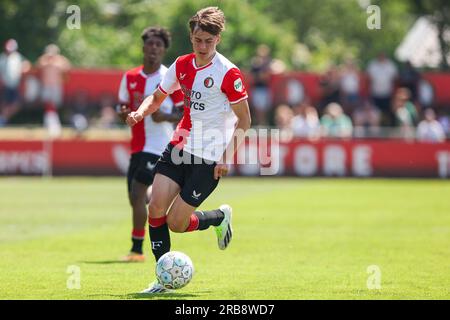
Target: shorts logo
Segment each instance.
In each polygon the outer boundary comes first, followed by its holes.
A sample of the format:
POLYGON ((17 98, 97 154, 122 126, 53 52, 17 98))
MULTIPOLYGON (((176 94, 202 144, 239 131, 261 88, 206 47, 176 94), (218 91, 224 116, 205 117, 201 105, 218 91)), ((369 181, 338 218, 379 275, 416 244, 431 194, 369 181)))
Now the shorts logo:
POLYGON ((152 164, 151 162, 147 162, 147 166, 146 164, 147 169, 152 170, 155 168, 156 164, 152 164))
POLYGON ((234 88, 237 92, 241 92, 243 91, 243 87, 242 80, 239 78, 234 81, 234 88))
POLYGON ((193 190, 193 194, 192 197, 197 200, 198 200, 198 199, 201 195, 201 193, 199 193, 197 194, 195 190, 193 190))
POLYGON ((206 88, 210 88, 214 85, 214 81, 213 78, 209 77, 207 77, 204 81, 204 85, 206 88))

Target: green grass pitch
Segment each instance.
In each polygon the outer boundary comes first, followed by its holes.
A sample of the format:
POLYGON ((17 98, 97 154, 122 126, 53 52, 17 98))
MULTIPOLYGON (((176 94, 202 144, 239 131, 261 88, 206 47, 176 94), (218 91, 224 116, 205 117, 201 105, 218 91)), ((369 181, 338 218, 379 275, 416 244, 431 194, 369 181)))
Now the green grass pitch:
POLYGON ((147 238, 144 243, 148 262, 133 264, 120 263, 116 260, 126 253, 130 246, 131 215, 125 193, 125 178, 0 178, 0 299, 258 299, 450 299, 450 182, 445 180, 323 179, 277 178, 257 179, 225 178, 210 198, 201 207, 205 209, 216 208, 223 203, 229 203, 234 209, 234 238, 226 252, 218 250, 214 230, 182 234, 172 234, 172 249, 184 252, 192 258, 196 271, 192 282, 186 287, 173 293, 149 298, 138 293, 154 279, 154 263, 147 238), (80 270, 80 288, 73 288, 74 270, 80 270), (374 273, 370 267, 375 265, 378 271, 374 273), (377 283, 382 287, 374 288, 377 283))

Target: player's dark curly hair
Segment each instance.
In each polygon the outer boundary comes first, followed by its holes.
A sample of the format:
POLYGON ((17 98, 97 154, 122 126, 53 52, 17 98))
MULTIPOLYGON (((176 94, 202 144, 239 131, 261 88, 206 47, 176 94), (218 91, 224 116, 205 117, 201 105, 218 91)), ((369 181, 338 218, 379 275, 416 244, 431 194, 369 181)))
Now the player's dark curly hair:
POLYGON ((161 38, 163 41, 166 49, 170 47, 171 41, 171 35, 169 31, 163 27, 154 26, 146 28, 143 32, 142 31, 141 38, 144 43, 149 37, 154 36, 161 38))

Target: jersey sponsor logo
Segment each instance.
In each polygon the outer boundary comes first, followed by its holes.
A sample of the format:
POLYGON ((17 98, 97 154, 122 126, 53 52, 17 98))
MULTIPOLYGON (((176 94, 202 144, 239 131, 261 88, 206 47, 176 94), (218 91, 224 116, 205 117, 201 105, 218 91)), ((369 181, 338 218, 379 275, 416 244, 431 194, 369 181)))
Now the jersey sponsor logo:
POLYGON ((243 87, 242 80, 239 78, 234 81, 234 88, 237 92, 241 92, 243 91, 243 87))
POLYGON ((205 103, 197 101, 195 100, 199 100, 203 97, 202 96, 201 92, 186 88, 186 86, 182 85, 181 84, 181 89, 184 94, 184 103, 187 107, 189 104, 189 108, 196 110, 201 111, 205 110, 205 103))
POLYGON ((214 85, 214 81, 212 77, 207 77, 204 81, 204 85, 206 88, 210 88, 214 85))
POLYGON ((205 110, 205 104, 201 102, 191 101, 190 102, 190 108, 192 109, 201 111, 205 110))
POLYGON ((185 78, 186 74, 187 73, 180 73, 179 78, 181 80, 183 80, 185 78))
POLYGON ((192 197, 197 200, 198 200, 202 193, 198 193, 198 195, 194 189, 193 192, 192 197))
POLYGON ((137 82, 132 82, 131 84, 130 82, 130 87, 131 89, 135 89, 137 85, 137 82))

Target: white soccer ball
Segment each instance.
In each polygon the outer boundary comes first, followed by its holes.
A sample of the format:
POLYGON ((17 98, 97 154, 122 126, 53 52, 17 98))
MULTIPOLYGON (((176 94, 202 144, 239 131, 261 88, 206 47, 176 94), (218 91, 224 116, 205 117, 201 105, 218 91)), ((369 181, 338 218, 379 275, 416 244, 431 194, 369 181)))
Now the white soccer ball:
POLYGON ((181 252, 176 251, 172 251, 167 253, 160 257, 156 265, 156 275, 159 281, 165 288, 170 289, 179 289, 187 285, 191 280, 194 273, 194 267, 192 262, 190 258, 185 254, 181 252))

